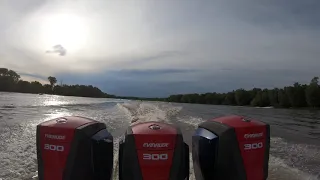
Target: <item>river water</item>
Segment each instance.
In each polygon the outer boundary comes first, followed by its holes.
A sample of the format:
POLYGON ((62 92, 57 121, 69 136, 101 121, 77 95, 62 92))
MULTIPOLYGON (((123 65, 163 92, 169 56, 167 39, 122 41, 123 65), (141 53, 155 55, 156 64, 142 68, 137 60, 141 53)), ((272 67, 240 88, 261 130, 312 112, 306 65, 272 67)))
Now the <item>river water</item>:
MULTIPOLYGON (((51 95, 38 95, 0 92, 0 180, 7 180, 36 179, 37 170, 36 157, 36 125, 44 121, 54 118, 69 115, 77 115, 92 118, 106 123, 115 140, 115 152, 117 155, 117 143, 119 138, 130 124, 132 120, 138 120, 138 122, 149 121, 164 121, 179 125, 186 141, 190 145, 192 135, 198 123, 213 118, 226 115, 243 115, 269 123, 271 126, 271 143, 269 167, 269 180, 313 180, 320 179, 320 135, 320 111, 278 109, 268 108, 235 107, 225 106, 201 105, 158 102, 132 101, 127 100, 84 98, 78 97, 67 97, 51 95)), ((190 180, 194 179, 193 174, 193 169, 190 170, 190 180)))

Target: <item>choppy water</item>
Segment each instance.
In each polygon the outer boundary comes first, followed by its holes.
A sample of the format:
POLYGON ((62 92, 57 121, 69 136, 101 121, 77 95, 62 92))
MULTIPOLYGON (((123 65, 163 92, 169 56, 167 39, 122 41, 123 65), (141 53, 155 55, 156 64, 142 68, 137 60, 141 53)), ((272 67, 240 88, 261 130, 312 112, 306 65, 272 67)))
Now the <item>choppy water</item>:
MULTIPOLYGON (((232 107, 224 106, 214 106, 168 103, 134 101, 105 99, 100 99, 43 95, 37 95, 10 93, 0 93, 0 179, 4 180, 37 179, 32 177, 37 174, 35 135, 36 131, 36 125, 44 121, 57 117, 68 115, 77 115, 92 118, 104 122, 108 125, 108 129, 113 135, 115 139, 115 154, 117 151, 117 140, 122 135, 133 119, 139 119, 137 122, 155 120, 178 124, 181 128, 185 139, 190 146, 191 136, 198 123, 218 116, 236 114, 256 118, 271 124, 271 153, 269 165, 269 180, 315 180, 320 172, 320 112, 316 111, 298 110, 289 110, 266 108, 232 107)), ((194 179, 193 174, 193 170, 191 169, 190 179, 194 179)))

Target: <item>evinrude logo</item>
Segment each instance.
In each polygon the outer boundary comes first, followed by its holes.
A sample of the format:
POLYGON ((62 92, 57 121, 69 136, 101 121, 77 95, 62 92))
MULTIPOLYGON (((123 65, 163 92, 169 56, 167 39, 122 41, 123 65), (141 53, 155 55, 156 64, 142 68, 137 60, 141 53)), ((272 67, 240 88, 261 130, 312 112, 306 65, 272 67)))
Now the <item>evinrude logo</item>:
POLYGON ((144 142, 143 147, 146 147, 151 148, 149 147, 153 148, 151 147, 156 148, 161 148, 168 147, 169 143, 145 143, 144 142))
POLYGON ((263 132, 259 133, 251 134, 245 134, 244 137, 246 139, 251 138, 255 138, 262 137, 263 136, 263 132))
POLYGON ((153 130, 158 130, 162 128, 157 124, 153 124, 148 127, 153 130))
POLYGON ((45 137, 51 139, 64 140, 65 138, 65 136, 63 135, 59 135, 45 134, 45 137))

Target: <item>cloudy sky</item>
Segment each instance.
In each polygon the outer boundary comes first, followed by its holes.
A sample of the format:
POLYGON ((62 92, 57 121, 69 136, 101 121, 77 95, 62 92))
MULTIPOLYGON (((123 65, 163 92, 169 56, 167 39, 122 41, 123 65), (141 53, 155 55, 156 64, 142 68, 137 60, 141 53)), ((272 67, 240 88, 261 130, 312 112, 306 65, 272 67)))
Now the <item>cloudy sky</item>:
POLYGON ((50 0, 0 0, 0 66, 15 70, 21 74, 24 79, 30 80, 34 79, 44 81, 50 75, 55 76, 64 83, 93 84, 108 93, 119 95, 142 96, 165 96, 176 93, 205 92, 211 91, 224 92, 239 88, 266 87, 280 87, 291 84, 296 81, 307 84, 313 76, 319 76, 320 62, 320 0, 314 0, 205 0, 201 1, 191 0, 160 0, 156 1, 142 0, 115 1, 111 0, 50 0))

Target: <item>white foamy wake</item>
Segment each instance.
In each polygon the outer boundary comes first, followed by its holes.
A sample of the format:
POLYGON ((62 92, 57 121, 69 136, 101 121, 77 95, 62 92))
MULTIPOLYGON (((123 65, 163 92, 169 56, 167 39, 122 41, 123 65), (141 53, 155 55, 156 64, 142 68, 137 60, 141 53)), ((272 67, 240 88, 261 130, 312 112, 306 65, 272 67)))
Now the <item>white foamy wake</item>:
POLYGON ((141 122, 156 121, 160 121, 168 123, 172 123, 170 121, 173 117, 177 116, 182 108, 183 107, 173 106, 168 105, 170 104, 162 103, 156 103, 136 102, 132 102, 128 103, 118 103, 118 107, 124 110, 130 121, 131 125, 141 122))
POLYGON ((185 117, 181 117, 177 118, 177 121, 188 124, 189 125, 196 127, 202 122, 206 121, 205 120, 199 117, 194 117, 190 116, 186 118, 185 117))
POLYGON ((269 165, 268 180, 319 180, 318 177, 317 177, 301 171, 295 168, 290 167, 286 164, 285 163, 283 159, 277 158, 270 155, 269 161, 269 165))
POLYGON ((11 131, 11 136, 7 138, 6 147, 6 151, 0 151, 0 169, 1 169, 0 173, 0 177, 4 180, 12 180, 31 179, 34 174, 32 173, 36 171, 36 154, 35 139, 31 137, 35 135, 27 129, 31 128, 27 126, 22 126, 20 131, 11 131))

